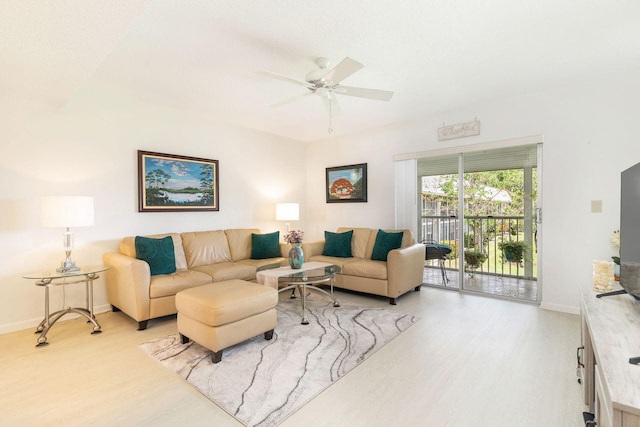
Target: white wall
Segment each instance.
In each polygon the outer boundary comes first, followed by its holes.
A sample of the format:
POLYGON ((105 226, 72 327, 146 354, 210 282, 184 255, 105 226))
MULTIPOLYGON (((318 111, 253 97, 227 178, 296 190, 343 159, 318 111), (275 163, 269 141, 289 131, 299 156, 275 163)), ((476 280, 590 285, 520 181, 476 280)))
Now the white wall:
MULTIPOLYGON (((284 225, 275 221, 275 202, 291 201, 301 202, 301 224, 304 220, 305 193, 304 146, 298 142, 221 124, 192 111, 167 110, 157 105, 126 97, 113 88, 106 90, 93 87, 80 92, 58 113, 49 117, 38 117, 14 127, 18 131, 1 135, 0 173, 3 178, 0 182, 0 249, 0 333, 36 326, 43 317, 45 292, 22 274, 56 269, 63 259, 62 230, 42 228, 40 224, 40 197, 46 195, 86 195, 95 197, 95 226, 75 229, 76 244, 72 257, 80 265, 102 264, 102 253, 116 250, 119 241, 123 236, 164 232, 259 227, 263 232, 284 230, 284 225), (219 212, 137 213, 137 149, 219 160, 219 212)), ((65 304, 60 286, 52 292, 52 311, 68 306, 84 306, 83 285, 67 286, 65 304)), ((95 304, 99 311, 109 309, 103 279, 96 281, 95 304)))
POLYGON ((578 285, 591 282, 592 259, 608 259, 616 253, 608 241, 613 230, 619 228, 620 172, 640 161, 640 146, 638 142, 636 121, 640 113, 637 100, 640 96, 640 84, 637 78, 638 69, 589 81, 575 82, 569 86, 502 100, 492 100, 477 106, 436 117, 423 118, 400 126, 387 127, 365 134, 310 143, 307 152, 307 203, 310 238, 321 238, 324 230, 334 231, 339 226, 394 227, 394 178, 393 155, 542 134, 544 138, 543 167, 543 215, 542 252, 543 274, 542 307, 578 313, 578 285), (325 204, 325 167, 344 165, 354 163, 368 163, 369 203, 325 204), (470 121, 477 117, 481 122, 481 136, 438 142, 436 130, 444 123, 451 124, 470 121), (590 200, 603 200, 603 213, 590 213, 590 200))
MULTIPOLYGON (((394 227, 394 155, 456 145, 486 142, 540 134, 544 136, 544 230, 542 246, 544 274, 543 307, 576 312, 578 305, 578 284, 590 282, 592 259, 607 259, 615 253, 609 242, 610 233, 619 227, 619 175, 622 170, 640 161, 640 146, 635 135, 640 88, 634 71, 543 92, 487 102, 467 109, 357 135, 305 144, 221 124, 196 112, 169 110, 147 101, 131 99, 114 89, 85 89, 53 117, 35 117, 1 136, 0 171, 4 180, 0 181, 0 333, 34 326, 43 318, 43 290, 21 276, 27 272, 55 269, 62 259, 61 230, 41 228, 39 202, 42 195, 92 195, 95 199, 96 218, 94 227, 77 229, 73 258, 80 264, 101 264, 103 252, 116 250, 118 241, 124 236, 157 232, 252 227, 268 231, 285 228, 274 220, 274 203, 291 200, 301 203, 301 221, 291 227, 305 229, 305 240, 320 239, 324 230, 334 230, 340 226, 394 227), (137 149, 220 160, 220 212, 137 213, 137 149), (325 167, 368 162, 368 203, 325 204, 325 167), (483 123, 480 136, 438 143, 436 133, 438 126, 473 120, 476 116, 483 123), (603 200, 603 214, 590 213, 590 200, 603 200)), ((66 305, 83 305, 84 293, 80 287, 68 287, 66 305)), ((96 285, 96 305, 103 310, 108 308, 102 278, 96 285)), ((64 306, 60 290, 51 298, 54 309, 64 306)))

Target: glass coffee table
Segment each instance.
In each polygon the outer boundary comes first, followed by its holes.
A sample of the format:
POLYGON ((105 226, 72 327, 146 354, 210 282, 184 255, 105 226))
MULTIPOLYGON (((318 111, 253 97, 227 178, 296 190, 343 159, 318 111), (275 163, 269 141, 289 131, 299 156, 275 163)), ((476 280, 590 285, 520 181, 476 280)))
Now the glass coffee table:
POLYGON ((334 295, 333 290, 335 274, 340 272, 341 268, 335 265, 323 263, 311 263, 307 264, 303 264, 303 268, 299 270, 294 270, 287 267, 263 271, 257 275, 258 283, 265 284, 264 275, 268 275, 274 278, 277 276, 278 292, 285 292, 292 289, 292 298, 295 298, 295 290, 297 289, 301 299, 302 305, 302 317, 301 324, 305 325, 309 323, 306 314, 306 299, 308 292, 313 291, 323 294, 330 298, 333 302, 334 307, 339 307, 340 305, 334 295), (316 285, 328 284, 330 287, 330 293, 316 285))

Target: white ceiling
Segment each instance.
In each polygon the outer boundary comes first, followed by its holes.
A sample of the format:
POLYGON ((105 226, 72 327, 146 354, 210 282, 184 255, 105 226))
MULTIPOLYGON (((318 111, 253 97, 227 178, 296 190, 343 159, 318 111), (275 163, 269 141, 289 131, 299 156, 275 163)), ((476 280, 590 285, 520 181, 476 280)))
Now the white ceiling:
POLYGON ((347 56, 364 64, 364 68, 345 80, 343 84, 395 91, 389 103, 339 95, 343 115, 332 118, 333 135, 346 135, 468 107, 487 99, 507 97, 558 86, 609 72, 640 67, 640 0, 404 0, 400 1, 370 0, 54 0, 3 0, 0 4, 0 116, 0 123, 22 124, 55 113, 82 94, 107 88, 140 101, 211 117, 232 124, 302 141, 328 138, 329 117, 320 99, 313 95, 275 109, 268 105, 306 92, 305 88, 258 74, 263 69, 300 79, 316 68, 313 60, 323 55, 335 64, 347 56))

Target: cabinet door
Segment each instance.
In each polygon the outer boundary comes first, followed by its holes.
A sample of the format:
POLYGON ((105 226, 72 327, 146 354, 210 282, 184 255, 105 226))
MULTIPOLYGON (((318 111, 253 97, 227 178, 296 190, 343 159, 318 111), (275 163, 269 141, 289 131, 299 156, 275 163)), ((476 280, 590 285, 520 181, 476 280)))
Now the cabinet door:
MULTIPOLYGON (((613 427, 613 413, 611 405, 611 401, 606 391, 602 386, 603 382, 601 376, 602 374, 597 364, 595 366, 595 413, 598 427, 613 427)), ((620 425, 616 427, 623 427, 620 425)))
MULTIPOLYGON (((637 415, 632 414, 624 412, 619 414, 622 420, 621 425, 623 427, 640 427, 640 417, 637 415)), ((616 414, 620 411, 615 411, 616 413, 614 416, 617 418, 618 414, 616 414)))
POLYGON ((583 397, 584 404, 588 407, 588 412, 595 413, 594 403, 595 397, 595 385, 594 387, 595 377, 594 370, 595 364, 595 360, 592 342, 585 316, 583 315, 581 319, 581 331, 582 345, 584 348, 582 351, 582 359, 581 361, 584 367, 582 371, 583 397))

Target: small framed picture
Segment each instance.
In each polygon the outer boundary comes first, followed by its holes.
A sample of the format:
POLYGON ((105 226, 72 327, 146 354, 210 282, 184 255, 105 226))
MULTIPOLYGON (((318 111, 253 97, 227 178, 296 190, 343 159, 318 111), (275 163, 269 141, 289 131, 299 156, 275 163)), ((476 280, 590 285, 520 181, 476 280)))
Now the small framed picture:
POLYGON ((142 151, 138 150, 138 160, 139 212, 213 211, 219 211, 218 184, 219 180, 218 161, 214 160, 167 154, 142 151))
POLYGON ((367 163, 336 167, 326 168, 326 203, 367 202, 367 163))

